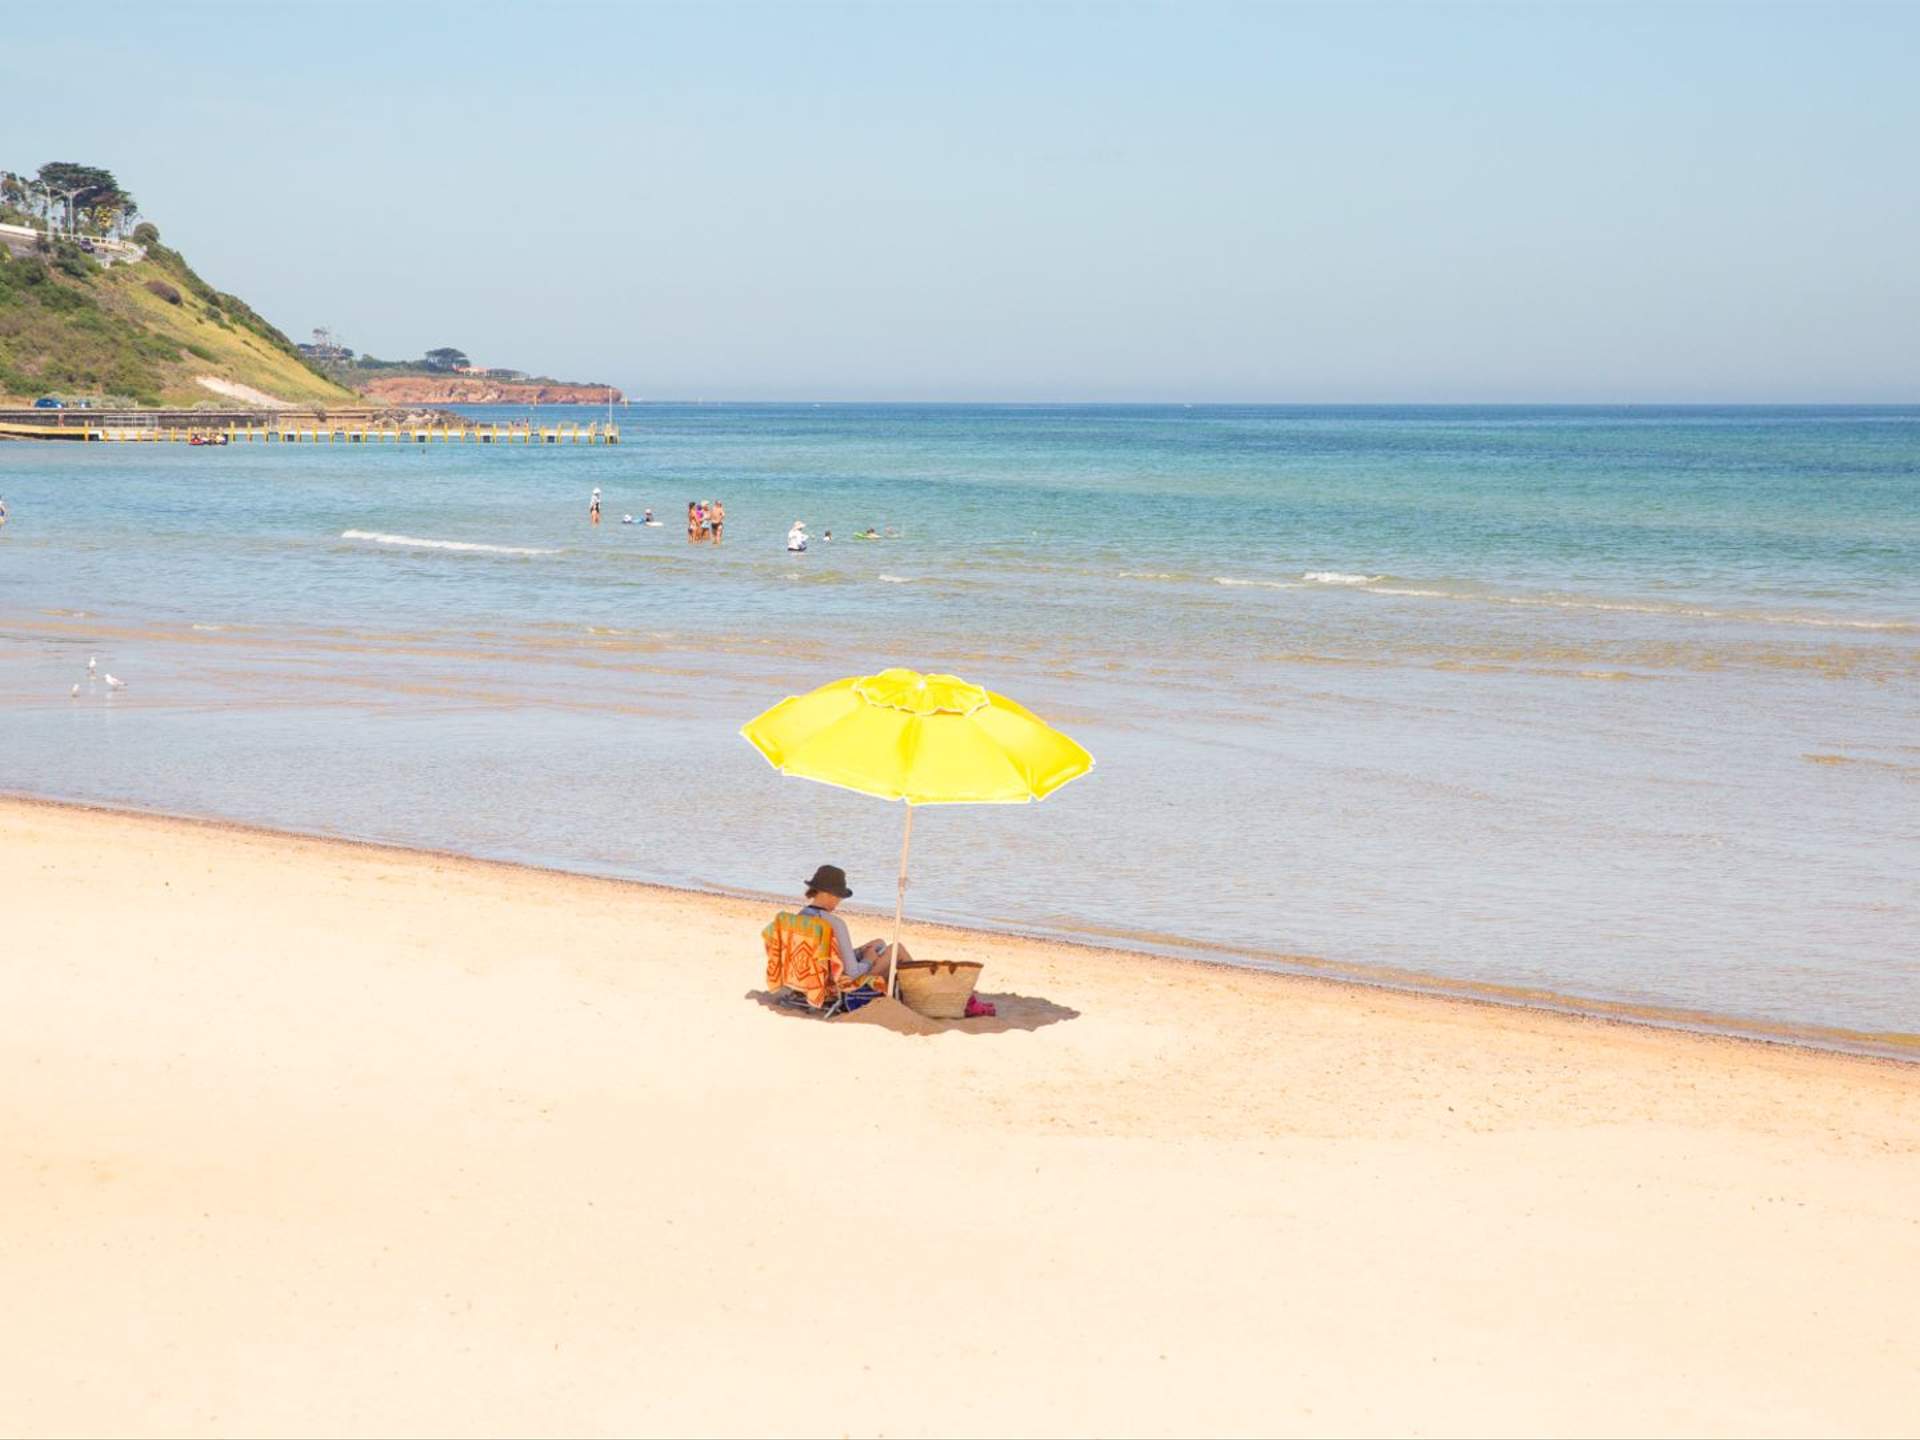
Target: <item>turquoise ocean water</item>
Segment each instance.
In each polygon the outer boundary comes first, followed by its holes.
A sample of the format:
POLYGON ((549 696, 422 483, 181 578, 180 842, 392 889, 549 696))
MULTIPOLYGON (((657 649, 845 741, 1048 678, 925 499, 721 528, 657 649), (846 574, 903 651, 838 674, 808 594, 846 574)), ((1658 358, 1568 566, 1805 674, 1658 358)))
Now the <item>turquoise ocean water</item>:
POLYGON ((890 904, 899 809, 774 775, 734 732, 763 706, 826 679, 894 664, 951 670, 1020 698, 1089 745, 1100 768, 1039 807, 929 810, 916 821, 913 914, 1262 965, 1305 955, 1346 974, 1713 1017, 1735 1029, 1797 1032, 1869 1048, 1920 1030, 1920 410, 720 406, 629 407, 619 448, 1 446, 0 789, 222 817, 716 889, 785 892, 824 859, 848 867, 861 900, 890 904), (687 546, 684 504, 714 495, 728 504, 725 546, 687 546), (790 557, 783 536, 796 517, 836 540, 790 557), (121 693, 83 683, 88 655, 129 682, 121 693), (621 525, 651 505, 663 528, 621 525), (607 523, 585 524, 596 484, 607 523))

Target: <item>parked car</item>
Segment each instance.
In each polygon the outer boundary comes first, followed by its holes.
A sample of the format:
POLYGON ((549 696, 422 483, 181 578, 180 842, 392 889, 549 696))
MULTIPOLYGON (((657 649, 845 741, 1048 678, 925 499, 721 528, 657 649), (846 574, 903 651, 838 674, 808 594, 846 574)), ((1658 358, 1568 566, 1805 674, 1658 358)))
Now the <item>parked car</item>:
POLYGON ((46 409, 61 409, 65 407, 62 401, 55 397, 49 396, 44 396, 36 399, 33 403, 33 408, 46 409))

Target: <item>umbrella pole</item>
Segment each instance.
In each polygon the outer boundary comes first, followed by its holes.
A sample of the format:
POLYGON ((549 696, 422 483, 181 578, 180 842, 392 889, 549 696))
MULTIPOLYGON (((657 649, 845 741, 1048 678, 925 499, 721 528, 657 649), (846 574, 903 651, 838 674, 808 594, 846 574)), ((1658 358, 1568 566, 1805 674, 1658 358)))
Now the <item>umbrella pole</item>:
POLYGON ((897 994, 899 962, 899 949, 905 893, 908 882, 908 863, 912 824, 913 806, 909 803, 905 805, 906 817, 900 860, 888 987, 889 996, 897 994))

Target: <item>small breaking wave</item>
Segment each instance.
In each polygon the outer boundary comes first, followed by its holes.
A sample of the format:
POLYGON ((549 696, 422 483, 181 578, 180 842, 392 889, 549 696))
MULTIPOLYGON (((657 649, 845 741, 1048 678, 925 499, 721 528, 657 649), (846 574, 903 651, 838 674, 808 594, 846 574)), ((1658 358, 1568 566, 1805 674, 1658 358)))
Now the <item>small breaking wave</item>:
POLYGON ((1223 586, 1262 588, 1285 590, 1302 588, 1308 585, 1323 585, 1347 587, 1371 586, 1382 580, 1386 576, 1334 571, 1307 571, 1294 580, 1215 576, 1215 583, 1223 586))
POLYGON ((1897 633, 1920 632, 1920 625, 1910 621, 1853 619, 1832 615, 1752 611, 1672 603, 1619 601, 1547 595, 1512 595, 1380 586, 1370 593, 1393 596, 1441 599, 1565 610, 1605 612, 1733 622, 1771 626, 1792 626, 1897 633))
POLYGON ((1856 619, 1843 616, 1798 612, 1758 611, 1657 601, 1617 600, 1567 595, 1499 593, 1476 584, 1436 589, 1436 581, 1423 584, 1385 575, 1330 571, 1308 571, 1296 581, 1217 576, 1216 585, 1287 590, 1319 585, 1351 589, 1378 596, 1577 611, 1609 612, 1766 625, 1822 628, 1900 634, 1920 633, 1920 622, 1897 619, 1856 619))
POLYGON ((391 546, 523 556, 542 556, 556 554, 556 550, 539 548, 504 546, 481 543, 416 537, 382 532, 371 532, 350 529, 342 532, 340 538, 391 546))
POLYGON ((912 583, 912 577, 901 577, 882 573, 876 577, 882 583, 904 584, 912 583))

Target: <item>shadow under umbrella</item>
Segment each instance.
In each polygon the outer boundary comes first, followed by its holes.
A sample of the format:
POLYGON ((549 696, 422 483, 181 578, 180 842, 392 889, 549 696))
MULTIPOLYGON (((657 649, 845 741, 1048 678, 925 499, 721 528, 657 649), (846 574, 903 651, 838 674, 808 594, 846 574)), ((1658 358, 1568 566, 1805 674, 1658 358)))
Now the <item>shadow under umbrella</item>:
MULTIPOLYGON (((1079 1018, 1081 1012, 1038 996, 982 992, 979 997, 996 1005, 996 1015, 950 1020, 937 1019, 920 1014, 892 997, 879 997, 861 1008, 832 1017, 827 1023, 871 1026, 906 1035, 924 1036, 951 1033, 986 1035, 1018 1031, 1029 1032, 1079 1018)), ((820 1020, 819 1013, 780 1001, 765 990, 754 990, 744 996, 769 1011, 803 1021, 820 1020)))

